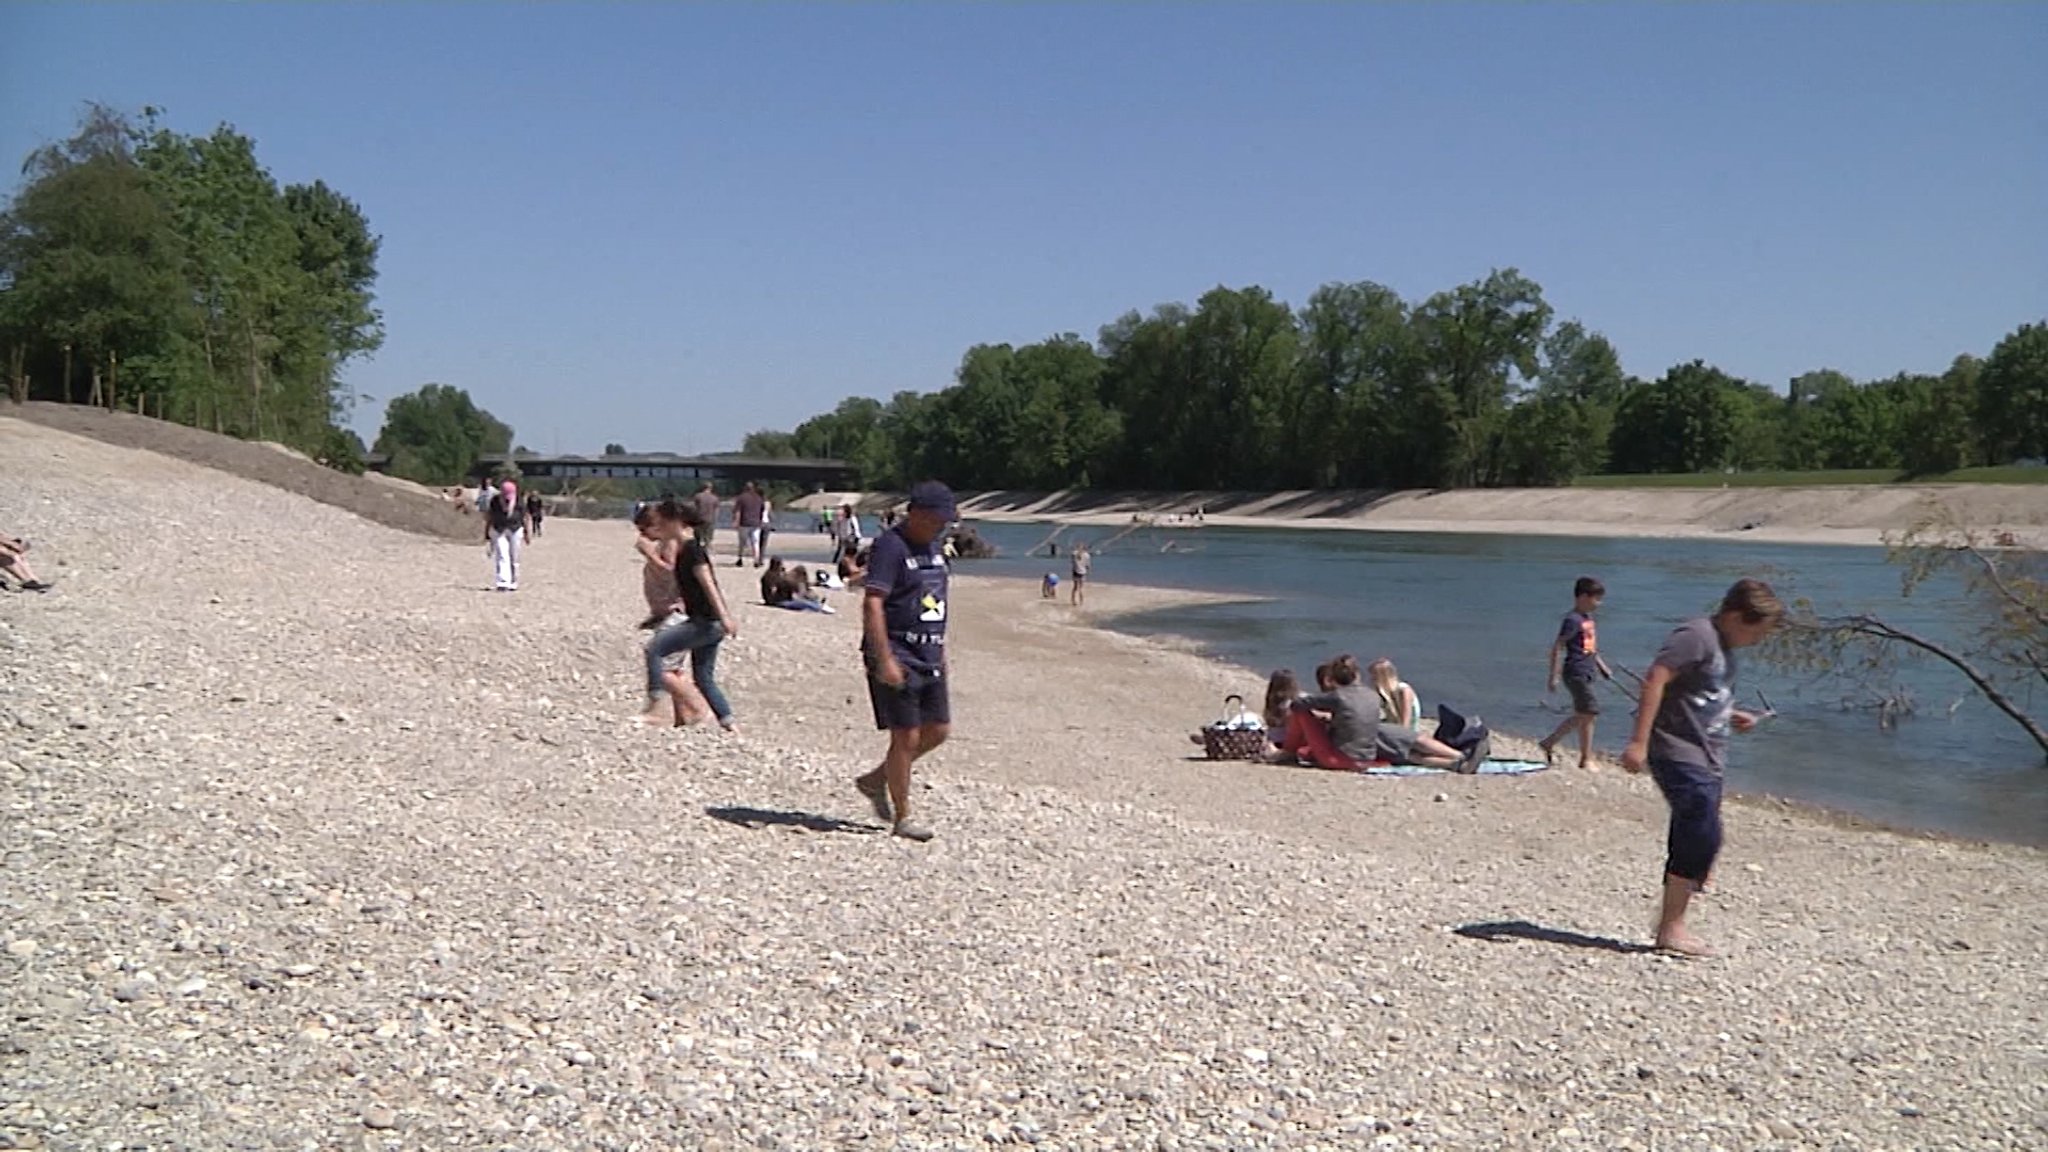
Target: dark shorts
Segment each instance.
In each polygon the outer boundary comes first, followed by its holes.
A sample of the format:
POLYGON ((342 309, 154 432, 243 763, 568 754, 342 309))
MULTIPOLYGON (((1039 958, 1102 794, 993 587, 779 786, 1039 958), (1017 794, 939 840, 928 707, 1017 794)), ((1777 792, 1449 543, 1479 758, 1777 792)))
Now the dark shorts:
POLYGON ((1567 678, 1564 682, 1570 694, 1574 713, 1578 715, 1599 715, 1600 705, 1591 679, 1567 678))
POLYGON ((915 729, 929 725, 951 723, 948 685, 942 673, 905 666, 906 681, 901 687, 889 687, 869 672, 868 684, 877 730, 915 729))
POLYGON ((1720 774, 1709 767, 1653 757, 1647 767, 1670 808, 1665 874, 1690 881, 1696 887, 1706 884, 1724 841, 1720 810, 1724 783, 1720 774))

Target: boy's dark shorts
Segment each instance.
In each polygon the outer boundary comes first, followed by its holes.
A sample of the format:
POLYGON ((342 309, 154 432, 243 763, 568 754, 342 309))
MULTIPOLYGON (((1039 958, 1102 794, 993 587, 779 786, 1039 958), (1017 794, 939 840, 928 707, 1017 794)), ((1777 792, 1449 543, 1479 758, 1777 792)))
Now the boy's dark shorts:
POLYGON ((948 686, 942 672, 914 668, 905 666, 905 684, 899 688, 893 688, 883 683, 870 671, 868 683, 877 730, 915 729, 931 724, 950 724, 950 710, 948 686))
POLYGON ((1568 678, 1564 682, 1570 694, 1574 713, 1578 715, 1598 715, 1600 711, 1599 701, 1594 691, 1592 679, 1568 678))

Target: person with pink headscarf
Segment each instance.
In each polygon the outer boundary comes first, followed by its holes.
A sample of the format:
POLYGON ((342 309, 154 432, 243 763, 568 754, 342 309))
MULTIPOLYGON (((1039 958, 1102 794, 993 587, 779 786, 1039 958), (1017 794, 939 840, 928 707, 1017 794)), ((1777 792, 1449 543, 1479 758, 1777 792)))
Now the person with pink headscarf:
POLYGON ((485 542, 493 563, 495 591, 516 591, 518 587, 519 564, 522 545, 530 539, 531 524, 524 506, 519 497, 516 483, 509 478, 500 482, 498 494, 490 498, 485 517, 485 542))

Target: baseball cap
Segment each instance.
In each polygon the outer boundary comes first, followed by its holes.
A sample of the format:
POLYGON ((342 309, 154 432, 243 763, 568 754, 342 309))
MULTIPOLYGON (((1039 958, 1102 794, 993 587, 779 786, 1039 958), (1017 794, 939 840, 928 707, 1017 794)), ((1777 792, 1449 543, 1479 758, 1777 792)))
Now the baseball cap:
POLYGON ((956 506, 953 492, 944 484, 937 481, 922 481, 911 487, 907 505, 911 509, 926 509, 937 513, 948 522, 956 519, 956 506))

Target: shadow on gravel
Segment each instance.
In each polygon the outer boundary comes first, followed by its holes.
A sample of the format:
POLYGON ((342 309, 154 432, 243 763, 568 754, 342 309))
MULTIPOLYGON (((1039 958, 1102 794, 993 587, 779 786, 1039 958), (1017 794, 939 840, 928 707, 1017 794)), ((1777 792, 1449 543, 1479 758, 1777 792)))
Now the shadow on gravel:
POLYGON ((1649 953, 1655 951, 1651 946, 1541 926, 1524 921, 1502 921, 1470 924, 1453 929, 1455 933, 1468 938, 1497 943, 1515 940, 1528 940, 1545 943, 1625 954, 1649 953))
POLYGON ((886 830, 877 825, 852 822, 804 812, 770 810, 747 807, 724 807, 712 806, 705 809, 706 814, 715 819, 737 826, 752 829, 767 827, 800 828, 810 832, 831 833, 876 834, 886 830))

